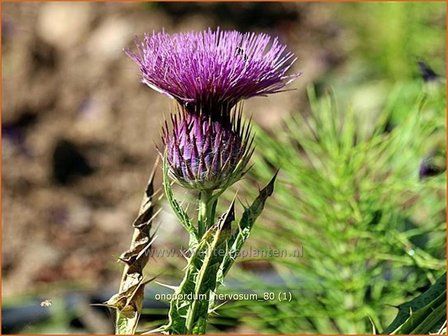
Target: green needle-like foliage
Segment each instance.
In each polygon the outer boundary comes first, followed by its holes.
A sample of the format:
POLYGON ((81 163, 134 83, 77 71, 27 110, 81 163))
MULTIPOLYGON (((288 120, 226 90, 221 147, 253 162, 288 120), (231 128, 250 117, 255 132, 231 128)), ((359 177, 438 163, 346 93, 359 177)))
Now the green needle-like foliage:
MULTIPOLYGON (((260 332, 287 333, 371 333, 374 325, 377 330, 384 330, 396 313, 395 306, 416 296, 418 288, 432 284, 445 270, 445 153, 445 87, 442 83, 425 85, 420 81, 399 85, 391 91, 382 110, 367 116, 352 109, 339 110, 336 98, 329 96, 318 98, 310 91, 311 108, 309 112, 292 115, 273 136, 257 128, 256 146, 264 149, 256 154, 250 177, 257 181, 268 178, 273 172, 273 166, 280 169, 276 192, 264 213, 265 223, 254 227, 251 240, 255 248, 277 248, 292 252, 300 248, 304 253, 294 257, 261 258, 270 264, 275 275, 281 279, 280 283, 264 281, 248 272, 234 267, 228 277, 241 281, 241 287, 257 293, 288 291, 292 296, 291 301, 267 300, 229 303, 218 311, 222 317, 232 317, 260 332), (422 164, 427 157, 439 157, 438 174, 422 175, 422 164)), ((254 194, 255 190, 247 183, 241 193, 254 194)))

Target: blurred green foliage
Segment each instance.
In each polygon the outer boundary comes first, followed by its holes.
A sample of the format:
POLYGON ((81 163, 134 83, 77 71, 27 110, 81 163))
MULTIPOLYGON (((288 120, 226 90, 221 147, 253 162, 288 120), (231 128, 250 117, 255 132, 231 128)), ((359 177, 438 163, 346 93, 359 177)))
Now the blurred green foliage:
MULTIPOLYGON (((300 113, 291 116, 282 128, 270 135, 258 129, 257 148, 261 148, 254 160, 250 178, 256 181, 264 181, 279 167, 280 173, 273 198, 268 204, 263 219, 255 226, 250 240, 259 248, 284 249, 291 252, 303 246, 303 257, 269 258, 274 271, 283 281, 279 284, 271 284, 250 272, 237 270, 233 274, 236 279, 244 279, 245 287, 259 293, 270 291, 290 291, 293 297, 290 302, 276 300, 237 302, 234 307, 230 303, 221 309, 223 316, 238 317, 259 332, 290 333, 371 333, 374 329, 383 330, 394 317, 397 308, 392 307, 412 298, 445 271, 445 175, 419 178, 422 160, 431 153, 445 154, 445 85, 439 83, 437 87, 419 81, 400 84, 390 93, 381 111, 366 118, 355 110, 337 108, 338 99, 330 95, 318 99, 310 89, 311 112, 307 115, 300 113), (400 121, 391 125, 391 119, 400 121)), ((240 188, 252 195, 256 192, 255 183, 241 184, 240 188)))
POLYGON ((445 39, 446 21, 445 16, 446 3, 425 1, 408 3, 392 2, 344 3, 336 4, 334 10, 335 20, 341 24, 347 31, 346 42, 346 47, 350 53, 350 66, 359 66, 368 78, 376 79, 402 80, 417 76, 416 60, 423 59, 432 64, 441 73, 445 73, 445 60, 446 44, 445 39))

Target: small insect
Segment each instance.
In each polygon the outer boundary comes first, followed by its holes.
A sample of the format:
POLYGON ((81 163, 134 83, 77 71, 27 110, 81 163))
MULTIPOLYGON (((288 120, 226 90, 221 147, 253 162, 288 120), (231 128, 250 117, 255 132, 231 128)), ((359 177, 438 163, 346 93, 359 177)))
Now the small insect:
POLYGON ((425 82, 429 82, 437 80, 439 77, 430 66, 426 63, 422 61, 419 61, 417 62, 419 67, 421 76, 425 82))
POLYGON ((247 55, 242 47, 236 47, 236 54, 242 57, 246 61, 248 60, 248 56, 247 55))
POLYGON ((48 299, 45 300, 40 303, 41 308, 42 307, 50 307, 52 305, 52 301, 48 299))

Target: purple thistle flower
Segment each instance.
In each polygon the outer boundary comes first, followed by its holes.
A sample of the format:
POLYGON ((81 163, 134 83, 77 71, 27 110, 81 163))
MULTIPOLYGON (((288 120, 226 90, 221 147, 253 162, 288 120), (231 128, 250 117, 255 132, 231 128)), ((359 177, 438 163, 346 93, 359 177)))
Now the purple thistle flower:
POLYGON ((166 156, 170 171, 170 175, 182 185, 188 188, 211 191, 229 186, 241 178, 245 172, 245 168, 253 152, 253 139, 249 122, 242 122, 241 108, 233 109, 230 114, 212 115, 205 114, 201 110, 191 113, 182 108, 180 113, 172 114, 171 118, 172 124, 170 128, 166 121, 162 133, 162 139, 166 149, 166 156))
POLYGON ((175 99, 189 110, 193 106, 201 106, 204 112, 208 113, 226 106, 228 111, 238 102, 243 99, 280 92, 289 83, 301 74, 285 75, 296 59, 293 53, 286 51, 286 46, 279 43, 277 38, 273 39, 265 34, 247 33, 243 34, 236 31, 222 31, 218 28, 215 32, 210 29, 206 31, 172 34, 161 32, 145 35, 144 40, 137 44, 138 52, 134 53, 128 50, 126 52, 139 66, 143 77, 142 81, 152 88, 175 99))

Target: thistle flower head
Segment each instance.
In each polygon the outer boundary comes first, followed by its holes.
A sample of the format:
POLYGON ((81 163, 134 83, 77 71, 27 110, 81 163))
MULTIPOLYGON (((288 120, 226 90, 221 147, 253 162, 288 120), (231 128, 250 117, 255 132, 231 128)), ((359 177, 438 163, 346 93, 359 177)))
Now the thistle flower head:
POLYGON ((187 188, 211 191, 229 186, 241 178, 244 172, 253 150, 250 124, 242 122, 241 109, 237 108, 233 109, 230 114, 212 115, 206 114, 201 111, 187 112, 182 107, 178 114, 172 114, 171 119, 172 123, 171 128, 166 122, 162 132, 162 139, 166 148, 166 157, 171 177, 187 188))
POLYGON ((295 60, 293 53, 286 51, 286 46, 265 34, 247 33, 243 34, 236 31, 209 30, 208 31, 171 34, 161 32, 145 35, 144 40, 137 44, 138 51, 134 53, 126 50, 128 55, 139 65, 143 80, 150 87, 175 99, 186 107, 199 105, 212 111, 227 105, 229 112, 231 107, 241 100, 256 96, 271 94, 281 91, 287 84, 299 76, 299 74, 285 75, 295 60))

